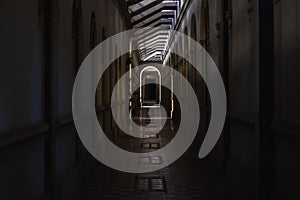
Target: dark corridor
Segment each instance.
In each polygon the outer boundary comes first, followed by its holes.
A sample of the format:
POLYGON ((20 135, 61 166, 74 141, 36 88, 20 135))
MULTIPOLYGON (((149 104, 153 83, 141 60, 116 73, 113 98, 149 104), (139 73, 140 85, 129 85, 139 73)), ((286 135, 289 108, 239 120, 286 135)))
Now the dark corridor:
POLYGON ((0 199, 7 200, 131 199, 164 200, 293 200, 300 199, 299 189, 300 171, 300 124, 299 120, 300 106, 300 0, 44 0, 8 1, 2 0, 0 4, 1 35, 0 108, 0 199), (82 116, 90 126, 80 127, 78 123, 82 116), (131 31, 135 34, 118 40, 114 38, 131 31), (223 121, 220 131, 212 125, 216 120, 223 121), (92 106, 79 107, 86 99, 92 106), (85 73, 85 66, 89 64, 94 67, 85 73), (106 157, 108 162, 100 162, 99 158, 106 157), (120 169, 137 169, 134 173, 120 169), (81 73, 84 81, 77 81, 81 73), (123 154, 115 156, 116 149, 123 154))

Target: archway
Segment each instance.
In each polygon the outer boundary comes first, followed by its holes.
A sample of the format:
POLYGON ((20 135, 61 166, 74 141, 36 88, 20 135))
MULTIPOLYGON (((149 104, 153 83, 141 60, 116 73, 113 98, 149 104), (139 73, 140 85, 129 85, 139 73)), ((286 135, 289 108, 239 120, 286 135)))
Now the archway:
POLYGON ((81 0, 74 0, 73 4, 72 31, 72 36, 74 43, 73 42, 74 48, 74 55, 75 61, 74 59, 75 65, 75 76, 79 69, 80 65, 84 59, 82 54, 83 40, 83 20, 82 5, 81 0))
MULTIPOLYGON (((210 48, 210 30, 209 9, 209 5, 208 0, 203 0, 202 3, 201 7, 200 36, 200 43, 204 49, 208 52, 209 52, 210 48)), ((208 128, 210 120, 211 110, 210 102, 210 98, 208 90, 204 82, 202 82, 200 89, 200 94, 201 96, 199 100, 200 100, 200 105, 204 107, 205 108, 203 112, 202 123, 204 123, 199 125, 203 125, 202 129, 204 130, 208 128)), ((203 77, 201 77, 205 80, 207 76, 207 67, 206 69, 207 63, 207 58, 205 55, 202 60, 203 70, 203 77)))
POLYGON ((155 67, 151 66, 148 66, 143 69, 140 74, 140 103, 142 108, 160 107, 161 101, 161 74, 159 70, 155 67))
POLYGON ((201 10, 201 26, 200 39, 200 43, 207 51, 209 47, 210 32, 209 21, 209 9, 208 0, 204 0, 202 1, 201 10))
MULTIPOLYGON (((192 15, 191 24, 191 38, 196 41, 197 41, 197 27, 196 18, 195 14, 192 15)), ((196 73, 194 68, 192 68, 191 81, 194 88, 196 85, 196 73)), ((194 53, 195 47, 193 42, 192 44, 191 49, 192 53, 194 53)))

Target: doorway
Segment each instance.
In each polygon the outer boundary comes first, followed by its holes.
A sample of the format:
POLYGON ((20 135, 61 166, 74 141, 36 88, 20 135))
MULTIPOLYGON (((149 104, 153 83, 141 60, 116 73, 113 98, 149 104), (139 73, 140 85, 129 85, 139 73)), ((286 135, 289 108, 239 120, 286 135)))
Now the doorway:
POLYGON ((159 70, 155 67, 151 66, 148 66, 143 69, 140 74, 140 103, 142 108, 160 107, 161 101, 161 74, 159 70))

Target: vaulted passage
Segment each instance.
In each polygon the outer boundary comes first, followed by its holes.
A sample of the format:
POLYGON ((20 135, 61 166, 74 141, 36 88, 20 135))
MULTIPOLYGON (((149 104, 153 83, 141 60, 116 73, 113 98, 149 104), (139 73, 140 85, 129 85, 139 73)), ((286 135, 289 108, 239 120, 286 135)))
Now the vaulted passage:
POLYGON ((299 121, 300 105, 300 67, 300 2, 296 0, 86 0, 37 0, 23 1, 11 0, 0 2, 1 23, 0 42, 1 56, 0 81, 0 199, 9 200, 70 200, 109 199, 182 200, 300 200, 299 188, 300 170, 300 125, 299 121))

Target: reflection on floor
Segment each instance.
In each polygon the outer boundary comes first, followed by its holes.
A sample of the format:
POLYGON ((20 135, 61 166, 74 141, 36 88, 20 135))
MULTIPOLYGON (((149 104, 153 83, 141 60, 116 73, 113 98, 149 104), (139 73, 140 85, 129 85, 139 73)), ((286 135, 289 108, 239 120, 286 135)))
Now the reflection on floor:
MULTIPOLYGON (((92 175, 81 187, 78 199, 106 199, 110 200, 125 199, 139 199, 150 200, 171 199, 186 200, 184 199, 199 200, 224 200, 225 188, 225 179, 221 169, 214 168, 212 162, 208 159, 201 160, 197 158, 197 149, 192 146, 183 156, 174 163, 163 169, 155 172, 144 174, 132 174, 120 172, 99 164, 92 175)), ((150 134, 143 139, 136 139, 125 134, 117 137, 114 143, 121 147, 126 147, 127 150, 138 152, 147 152, 152 151, 165 145, 173 138, 176 133, 176 126, 175 129, 169 119, 163 129, 157 136, 150 134)), ((163 157, 141 157, 140 163, 153 165, 163 162, 163 157)), ((148 119, 144 119, 139 122, 144 123, 148 119)))

